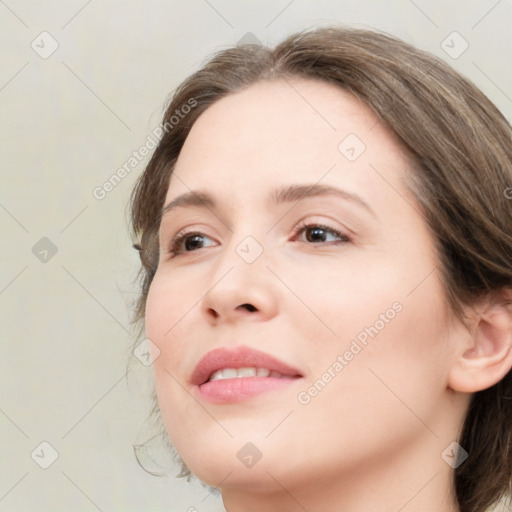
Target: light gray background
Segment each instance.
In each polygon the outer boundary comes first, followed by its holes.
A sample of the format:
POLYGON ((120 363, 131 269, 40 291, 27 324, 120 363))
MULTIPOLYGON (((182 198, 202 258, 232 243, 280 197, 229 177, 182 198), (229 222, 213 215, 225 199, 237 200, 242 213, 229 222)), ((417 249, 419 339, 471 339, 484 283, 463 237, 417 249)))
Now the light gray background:
POLYGON ((421 0, 355 1, 300 0, 256 1, 212 0, 167 1, 48 1, 0 0, 0 180, 0 321, 1 343, 0 372, 0 511, 209 511, 221 509, 219 501, 198 484, 152 477, 141 471, 132 454, 132 443, 142 440, 152 370, 138 363, 127 382, 124 375, 132 341, 129 304, 135 295, 134 281, 138 260, 126 230, 126 204, 133 182, 143 169, 143 161, 101 201, 92 194, 140 147, 159 122, 163 105, 170 92, 214 51, 235 43, 250 31, 271 46, 298 29, 335 20, 362 27, 377 27, 440 56, 473 80, 512 120, 511 0, 433 1, 421 0), (60 455, 47 470, 36 464, 50 461, 51 451, 40 442, 48 442, 60 455), (442 50, 443 41, 459 54, 466 40, 469 47, 455 59, 442 50), (58 248, 54 256, 44 244, 31 249, 45 236, 58 248), (53 38, 59 46, 52 55, 42 58, 50 50, 53 38), (39 36, 44 30, 52 36, 39 36))

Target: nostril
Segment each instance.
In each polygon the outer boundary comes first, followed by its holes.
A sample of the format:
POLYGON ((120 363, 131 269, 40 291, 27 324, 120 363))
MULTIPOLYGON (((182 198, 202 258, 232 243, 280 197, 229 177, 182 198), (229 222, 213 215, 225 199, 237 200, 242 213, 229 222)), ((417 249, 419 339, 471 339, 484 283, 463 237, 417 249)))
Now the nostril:
POLYGON ((212 314, 214 318, 217 318, 219 315, 214 309, 210 308, 209 309, 209 310, 212 314))
POLYGON ((249 311, 254 312, 252 311, 256 311, 256 308, 251 304, 245 303, 247 304, 243 304, 239 307, 244 307, 249 311))

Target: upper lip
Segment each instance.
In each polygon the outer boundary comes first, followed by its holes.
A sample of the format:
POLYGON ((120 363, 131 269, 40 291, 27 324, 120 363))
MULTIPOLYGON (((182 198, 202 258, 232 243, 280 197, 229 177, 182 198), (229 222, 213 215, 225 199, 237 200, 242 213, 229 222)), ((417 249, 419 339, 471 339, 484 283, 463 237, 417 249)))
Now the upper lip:
POLYGON ((195 385, 200 385, 206 382, 215 371, 227 368, 240 368, 247 367, 266 368, 287 376, 302 376, 300 372, 294 368, 272 356, 261 351, 244 346, 240 346, 234 349, 220 348, 212 350, 203 356, 195 367, 191 377, 191 383, 195 385))

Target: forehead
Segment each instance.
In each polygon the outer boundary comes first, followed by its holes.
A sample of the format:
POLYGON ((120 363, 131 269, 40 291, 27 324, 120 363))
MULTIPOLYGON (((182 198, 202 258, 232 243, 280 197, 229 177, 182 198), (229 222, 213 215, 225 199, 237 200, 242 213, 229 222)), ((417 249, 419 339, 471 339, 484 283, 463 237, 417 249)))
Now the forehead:
POLYGON ((375 169, 392 167, 397 175, 407 166, 405 154, 395 137, 377 118, 371 109, 350 93, 335 85, 318 80, 289 78, 257 83, 240 92, 231 94, 217 101, 202 113, 192 128, 183 147, 175 167, 176 176, 172 176, 167 197, 173 197, 195 188, 207 188, 235 193, 242 187, 254 191, 273 188, 277 182, 322 182, 340 185, 340 178, 352 187, 371 189, 375 184, 375 169))

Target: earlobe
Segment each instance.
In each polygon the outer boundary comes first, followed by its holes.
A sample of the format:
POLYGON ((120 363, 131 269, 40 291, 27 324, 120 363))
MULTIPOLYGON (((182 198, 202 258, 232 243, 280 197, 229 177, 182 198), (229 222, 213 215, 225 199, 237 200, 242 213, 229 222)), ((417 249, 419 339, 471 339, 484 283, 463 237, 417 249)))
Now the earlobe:
POLYGON ((512 367, 512 312, 509 304, 501 302, 488 305, 475 319, 472 323, 472 329, 460 343, 461 347, 450 370, 448 385, 453 391, 472 393, 491 387, 505 377, 512 367), (468 347, 468 335, 470 339, 471 345, 468 347))

